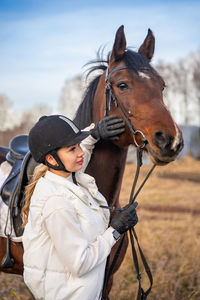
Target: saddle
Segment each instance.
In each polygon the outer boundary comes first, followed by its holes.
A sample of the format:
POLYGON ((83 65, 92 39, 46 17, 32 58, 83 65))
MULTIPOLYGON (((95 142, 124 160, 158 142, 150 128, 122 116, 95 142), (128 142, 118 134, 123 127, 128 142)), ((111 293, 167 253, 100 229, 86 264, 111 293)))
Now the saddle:
POLYGON ((10 218, 11 228, 11 232, 13 228, 15 233, 17 237, 23 234, 21 211, 24 204, 24 190, 26 186, 30 180, 34 170, 37 164, 30 154, 28 144, 28 135, 18 135, 13 138, 10 142, 8 152, 5 158, 12 167, 10 173, 0 189, 0 194, 4 202, 9 208, 7 217, 7 221, 5 225, 5 230, 4 230, 7 240, 6 253, 1 262, 2 268, 12 268, 14 264, 14 260, 10 252, 10 237, 11 233, 7 233, 6 229, 7 229, 8 218, 10 218))
POLYGON ((21 214, 21 210, 23 206, 24 192, 25 187, 28 183, 35 168, 37 164, 32 157, 29 151, 28 142, 28 135, 18 135, 11 140, 9 144, 9 151, 6 156, 6 159, 12 167, 10 173, 0 189, 0 194, 4 202, 9 208, 10 213, 11 223, 15 232, 16 236, 20 236, 23 234, 21 214))

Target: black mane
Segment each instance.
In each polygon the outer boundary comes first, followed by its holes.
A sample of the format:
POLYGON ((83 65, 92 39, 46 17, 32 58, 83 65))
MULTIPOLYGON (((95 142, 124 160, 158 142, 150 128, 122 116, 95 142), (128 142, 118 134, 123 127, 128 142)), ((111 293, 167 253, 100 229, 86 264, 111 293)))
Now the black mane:
POLYGON ((83 129, 88 126, 93 122, 92 119, 92 111, 94 95, 101 75, 99 75, 91 82, 86 91, 82 102, 78 108, 74 119, 74 123, 79 127, 77 128, 83 129))
MULTIPOLYGON (((74 119, 75 124, 81 129, 85 128, 93 122, 92 115, 93 101, 96 89, 99 82, 99 80, 102 74, 101 74, 100 74, 92 80, 87 89, 84 96, 83 100, 78 109, 76 113, 76 115, 74 119)), ((124 53, 123 59, 122 59, 129 70, 132 70, 137 73, 139 71, 144 70, 151 71, 155 72, 155 71, 151 66, 148 59, 140 54, 129 49, 124 53)), ((89 68, 87 76, 88 77, 92 72, 101 70, 102 72, 100 73, 102 73, 107 69, 109 60, 109 53, 107 59, 107 60, 100 58, 99 53, 100 52, 98 52, 96 60, 91 61, 86 65, 90 65, 92 64, 93 66, 89 68)))

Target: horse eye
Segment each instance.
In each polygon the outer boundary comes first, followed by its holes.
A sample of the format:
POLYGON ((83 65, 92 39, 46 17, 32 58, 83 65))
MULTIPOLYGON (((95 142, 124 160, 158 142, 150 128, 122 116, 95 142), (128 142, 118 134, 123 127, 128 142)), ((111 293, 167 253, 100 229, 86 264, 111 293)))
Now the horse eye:
POLYGON ((164 85, 163 83, 162 90, 163 92, 166 87, 165 83, 164 85))
POLYGON ((117 86, 120 91, 124 91, 124 90, 128 89, 128 85, 127 84, 123 82, 124 83, 121 83, 117 84, 117 86))

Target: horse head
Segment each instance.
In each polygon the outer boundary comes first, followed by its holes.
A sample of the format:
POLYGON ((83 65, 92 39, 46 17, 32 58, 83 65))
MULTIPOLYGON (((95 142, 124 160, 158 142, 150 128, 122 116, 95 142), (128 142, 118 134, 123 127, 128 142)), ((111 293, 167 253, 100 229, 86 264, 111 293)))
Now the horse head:
POLYGON ((115 114, 125 119, 126 126, 126 130, 119 140, 116 144, 121 147, 126 147, 132 144, 136 146, 140 145, 149 155, 154 164, 163 165, 175 160, 177 156, 183 147, 183 140, 181 131, 173 119, 168 109, 163 101, 163 91, 165 87, 165 83, 163 79, 151 65, 150 62, 154 54, 155 40, 153 33, 150 28, 144 41, 137 52, 127 49, 126 44, 126 39, 123 25, 116 32, 114 44, 108 62, 107 68, 99 79, 99 83, 96 90, 95 97, 96 105, 93 106, 93 117, 96 122, 104 116, 105 109, 105 105, 108 105, 107 112, 108 115, 115 114), (104 92, 108 87, 111 91, 108 100, 104 101, 105 97, 104 92), (135 134, 131 131, 126 121, 126 119, 132 124, 135 134))

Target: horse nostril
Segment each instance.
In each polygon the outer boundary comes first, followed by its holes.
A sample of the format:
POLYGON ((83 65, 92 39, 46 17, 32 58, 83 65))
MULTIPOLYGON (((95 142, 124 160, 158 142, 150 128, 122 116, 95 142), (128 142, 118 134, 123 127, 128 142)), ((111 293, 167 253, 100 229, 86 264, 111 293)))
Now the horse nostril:
POLYGON ((161 149, 163 150, 167 148, 171 145, 172 139, 172 137, 168 134, 161 131, 157 131, 156 133, 155 131, 154 137, 154 141, 157 146, 161 149))

